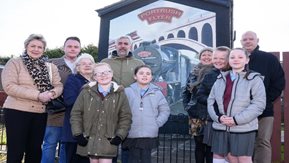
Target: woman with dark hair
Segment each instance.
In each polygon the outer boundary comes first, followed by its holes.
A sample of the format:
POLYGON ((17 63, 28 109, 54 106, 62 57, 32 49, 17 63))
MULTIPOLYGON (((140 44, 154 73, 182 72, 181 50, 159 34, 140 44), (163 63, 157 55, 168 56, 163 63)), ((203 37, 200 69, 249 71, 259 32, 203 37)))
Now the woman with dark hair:
POLYGON ((184 90, 182 95, 183 97, 183 101, 184 109, 188 112, 190 120, 191 132, 191 133, 194 137, 195 143, 195 158, 197 163, 204 163, 206 159, 207 161, 205 162, 210 163, 209 159, 210 160, 212 160, 212 154, 210 151, 210 147, 203 143, 203 133, 205 124, 205 120, 202 118, 206 112, 201 113, 202 110, 201 105, 200 106, 197 102, 196 94, 201 83, 204 77, 213 67, 212 63, 212 59, 213 49, 209 48, 205 48, 200 51, 199 56, 200 63, 194 67, 187 80, 186 88, 184 90))

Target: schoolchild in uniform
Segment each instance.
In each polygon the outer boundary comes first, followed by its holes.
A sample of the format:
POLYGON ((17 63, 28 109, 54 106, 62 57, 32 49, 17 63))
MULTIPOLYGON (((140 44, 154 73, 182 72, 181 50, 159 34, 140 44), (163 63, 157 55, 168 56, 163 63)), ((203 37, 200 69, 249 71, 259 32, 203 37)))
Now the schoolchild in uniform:
POLYGON ((96 81, 85 85, 78 97, 72 109, 70 122, 73 136, 76 138, 78 144, 77 149, 77 154, 84 156, 88 156, 90 159, 90 163, 111 163, 113 157, 117 156, 117 150, 118 146, 125 138, 131 125, 131 113, 126 95, 125 96, 124 87, 112 81, 113 72, 109 64, 105 63, 97 63, 94 68, 94 78, 96 81))
POLYGON ((214 154, 213 163, 224 163, 226 155, 230 163, 252 163, 252 158, 256 133, 258 129, 258 121, 257 117, 261 114, 265 108, 266 102, 266 94, 262 76, 258 73, 248 70, 245 68, 249 61, 248 54, 242 48, 236 48, 231 51, 229 55, 229 63, 232 69, 232 70, 225 72, 221 72, 213 86, 213 87, 207 101, 208 103, 208 112, 213 121, 213 126, 214 132, 212 142, 212 151, 214 154), (216 112, 214 105, 216 103, 218 109, 216 112))
POLYGON ((151 149, 158 147, 158 132, 160 127, 163 126, 168 119, 170 112, 169 106, 164 96, 161 91, 158 87, 151 83, 152 79, 152 71, 150 67, 146 65, 141 65, 136 68, 134 72, 134 77, 137 81, 126 88, 125 87, 125 92, 128 98, 128 99, 132 114, 132 123, 131 128, 127 137, 123 144, 124 147, 129 149, 129 154, 128 163, 151 163, 151 149))

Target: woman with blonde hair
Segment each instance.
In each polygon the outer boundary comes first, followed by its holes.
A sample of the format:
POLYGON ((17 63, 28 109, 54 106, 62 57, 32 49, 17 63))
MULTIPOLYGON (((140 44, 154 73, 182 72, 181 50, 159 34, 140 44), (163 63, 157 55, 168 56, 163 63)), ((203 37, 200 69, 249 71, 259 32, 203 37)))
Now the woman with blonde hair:
POLYGON ((61 95, 63 88, 57 68, 54 64, 47 63, 47 57, 43 56, 46 46, 46 41, 42 35, 32 34, 24 41, 25 51, 20 57, 10 59, 3 70, 2 75, 2 84, 4 90, 8 96, 4 104, 4 113, 7 137, 7 163, 17 163, 22 161, 25 152, 25 163, 39 163, 41 160, 41 145, 43 141, 47 118, 47 114, 45 111, 45 105, 51 100, 61 95), (49 75, 50 67, 52 73, 49 75))

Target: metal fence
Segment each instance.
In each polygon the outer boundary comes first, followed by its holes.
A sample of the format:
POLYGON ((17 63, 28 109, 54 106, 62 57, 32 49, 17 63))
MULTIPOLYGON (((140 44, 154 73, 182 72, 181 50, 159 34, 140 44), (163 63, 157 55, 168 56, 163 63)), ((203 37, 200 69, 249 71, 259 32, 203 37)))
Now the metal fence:
POLYGON ((152 152, 152 162, 155 163, 193 163, 195 162, 194 153, 194 145, 195 145, 192 137, 189 133, 188 116, 183 114, 180 114, 176 115, 170 115, 168 122, 160 129, 159 140, 160 145, 159 146, 156 150, 152 152))
MULTIPOLYGON (((189 133, 188 117, 182 113, 178 115, 171 115, 167 123, 160 129, 159 140, 159 147, 152 151, 152 163, 194 163, 195 161, 194 154, 193 149, 194 151, 194 142, 189 133)), ((0 153, 2 157, 6 155, 6 135, 4 121, 3 110, 4 109, 0 108, 0 129, 1 127, 0 134, 0 153)))

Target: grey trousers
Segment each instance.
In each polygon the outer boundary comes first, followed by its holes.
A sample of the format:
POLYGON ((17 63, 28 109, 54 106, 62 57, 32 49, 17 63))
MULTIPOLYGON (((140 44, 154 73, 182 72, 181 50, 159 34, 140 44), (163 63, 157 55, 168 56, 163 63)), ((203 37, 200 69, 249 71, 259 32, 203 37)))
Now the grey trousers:
POLYGON ((274 117, 265 117, 260 119, 259 120, 259 125, 258 132, 255 143, 254 158, 254 163, 271 163, 272 161, 272 153, 271 144, 270 140, 272 135, 273 129, 274 117))

